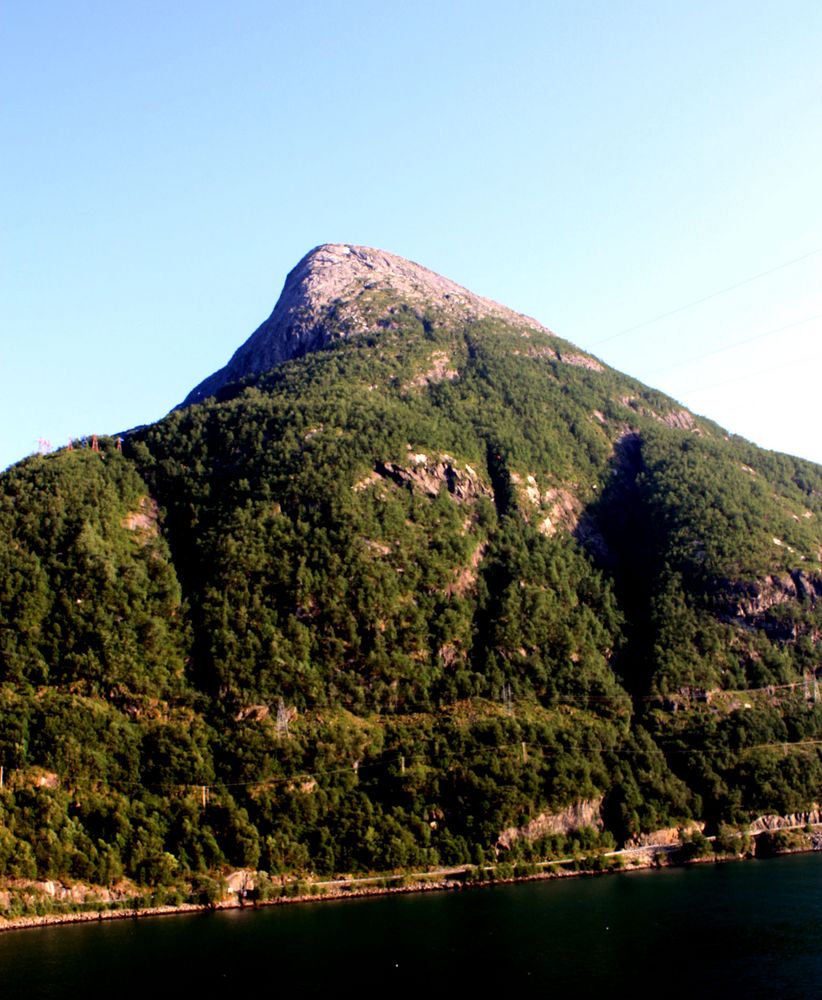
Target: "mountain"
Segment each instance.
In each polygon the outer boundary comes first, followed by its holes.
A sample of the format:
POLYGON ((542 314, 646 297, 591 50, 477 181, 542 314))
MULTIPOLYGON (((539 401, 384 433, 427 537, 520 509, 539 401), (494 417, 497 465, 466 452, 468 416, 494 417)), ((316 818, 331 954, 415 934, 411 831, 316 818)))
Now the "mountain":
POLYGON ((311 251, 292 271, 272 315, 221 370, 201 384, 167 417, 116 442, 29 458, 0 475, 0 765, 0 876, 81 879, 109 887, 125 876, 157 892, 178 892, 230 864, 284 874, 365 871, 496 860, 524 863, 701 826, 724 842, 760 814, 811 814, 822 781, 822 713, 815 692, 822 624, 822 468, 757 448, 553 335, 539 324, 384 251, 335 244, 311 251))
POLYGON ((228 384, 250 376, 261 374, 284 362, 322 348, 336 340, 366 333, 373 327, 380 304, 390 301, 423 309, 435 309, 440 320, 465 322, 486 317, 494 317, 515 325, 540 328, 538 323, 490 300, 477 296, 453 282, 417 264, 384 251, 359 246, 327 244, 310 251, 289 274, 272 314, 235 353, 226 366, 210 376, 189 393, 182 405, 199 402, 228 384))

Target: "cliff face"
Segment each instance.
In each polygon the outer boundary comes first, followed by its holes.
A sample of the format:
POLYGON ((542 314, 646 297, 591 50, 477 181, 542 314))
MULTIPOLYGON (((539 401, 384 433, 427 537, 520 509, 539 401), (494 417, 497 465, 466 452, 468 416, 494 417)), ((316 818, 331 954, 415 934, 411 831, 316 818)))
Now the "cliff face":
POLYGON ((584 800, 574 803, 566 808, 555 813, 547 812, 539 814, 521 827, 509 827, 500 833, 497 844, 499 848, 508 850, 521 838, 532 841, 553 835, 568 835, 587 827, 597 830, 603 830, 602 809, 603 801, 601 797, 594 800, 584 800))
POLYGON ((493 317, 518 326, 543 329, 538 322, 474 293, 420 265, 382 250, 344 244, 324 244, 310 251, 288 275, 282 292, 270 316, 235 353, 226 366, 210 376, 189 393, 182 406, 202 401, 225 385, 251 375, 262 373, 292 358, 320 349, 333 339, 363 333, 373 328, 374 311, 383 295, 430 312, 439 322, 493 317))

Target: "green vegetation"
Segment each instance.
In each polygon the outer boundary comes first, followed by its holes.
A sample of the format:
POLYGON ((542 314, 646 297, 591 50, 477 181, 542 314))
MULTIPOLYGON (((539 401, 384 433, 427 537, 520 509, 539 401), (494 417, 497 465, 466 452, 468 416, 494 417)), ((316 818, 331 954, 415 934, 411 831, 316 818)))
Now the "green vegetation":
MULTIPOLYGON (((704 818, 729 853, 740 849, 732 830, 759 813, 807 810, 822 785, 822 709, 811 700, 822 624, 822 470, 806 462, 761 451, 703 420, 683 420, 674 402, 617 373, 563 363, 571 345, 492 320, 452 326, 373 296, 374 334, 338 342, 132 434, 121 454, 112 443, 28 459, 0 476, 0 877, 72 879, 109 887, 126 878, 165 898, 215 900, 221 872, 231 866, 264 870, 260 897, 296 890, 286 876, 398 871, 448 865, 495 865, 497 878, 530 872, 540 861, 573 856, 586 871, 612 864, 596 852, 645 833, 704 818), (503 848, 501 833, 580 802, 600 802, 604 828, 516 837, 503 848), (433 352, 443 352, 460 377, 425 380, 433 352)), ((713 849, 697 836, 685 848, 699 857, 713 849)))

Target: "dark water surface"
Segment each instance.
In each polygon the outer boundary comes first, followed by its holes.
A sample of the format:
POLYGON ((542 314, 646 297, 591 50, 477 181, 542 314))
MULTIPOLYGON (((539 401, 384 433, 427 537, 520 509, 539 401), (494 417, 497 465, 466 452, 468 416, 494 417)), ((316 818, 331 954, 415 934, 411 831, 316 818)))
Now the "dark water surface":
POLYGON ((367 996, 383 992, 434 996, 459 990, 484 991, 536 990, 540 996, 720 997, 822 998, 822 855, 803 855, 772 860, 494 887, 466 891, 359 899, 179 917, 151 918, 11 932, 0 935, 0 998, 161 996, 196 991, 199 996, 241 993, 262 997, 329 992, 367 996))

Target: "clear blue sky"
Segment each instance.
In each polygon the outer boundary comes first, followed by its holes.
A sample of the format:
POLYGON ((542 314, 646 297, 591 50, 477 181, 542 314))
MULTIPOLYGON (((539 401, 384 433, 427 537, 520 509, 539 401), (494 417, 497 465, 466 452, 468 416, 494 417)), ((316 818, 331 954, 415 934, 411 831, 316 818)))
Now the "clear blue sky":
POLYGON ((5 0, 0 9, 2 268, 0 291, 0 468, 35 449, 41 436, 60 446, 72 435, 112 432, 161 417, 206 375, 221 366, 273 307, 286 273, 307 250, 323 241, 383 246, 539 319, 561 335, 759 444, 822 461, 822 437, 817 431, 822 363, 822 218, 822 6, 818 0, 775 2, 473 2, 394 4, 363 2, 127 2, 5 0), (660 321, 651 320, 767 271, 772 272, 660 321))

